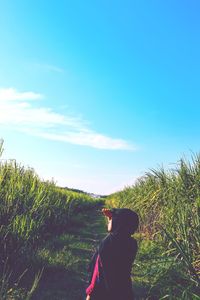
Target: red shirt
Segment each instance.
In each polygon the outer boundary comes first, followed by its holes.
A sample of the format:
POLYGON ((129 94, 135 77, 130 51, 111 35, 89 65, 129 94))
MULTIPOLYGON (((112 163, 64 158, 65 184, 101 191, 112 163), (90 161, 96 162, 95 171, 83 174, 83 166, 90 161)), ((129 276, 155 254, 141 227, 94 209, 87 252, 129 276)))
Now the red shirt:
POLYGON ((94 289, 96 283, 99 279, 99 263, 102 267, 102 263, 99 255, 98 254, 96 261, 93 273, 92 279, 90 284, 86 290, 86 294, 88 295, 92 295, 91 294, 94 289))

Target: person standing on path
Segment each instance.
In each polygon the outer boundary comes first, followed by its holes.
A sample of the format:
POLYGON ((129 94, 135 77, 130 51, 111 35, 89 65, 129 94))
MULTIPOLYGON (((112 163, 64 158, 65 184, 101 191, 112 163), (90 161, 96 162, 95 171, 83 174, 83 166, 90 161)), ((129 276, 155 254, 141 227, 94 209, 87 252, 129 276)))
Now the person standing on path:
POLYGON ((108 230, 109 234, 104 238, 95 254, 93 255, 89 270, 91 274, 90 279, 90 283, 86 290, 86 300, 134 300, 134 295, 132 290, 131 273, 131 269, 138 249, 136 240, 130 236, 137 230, 139 223, 139 217, 135 212, 129 209, 124 208, 122 209, 103 209, 102 212, 108 219, 108 230))

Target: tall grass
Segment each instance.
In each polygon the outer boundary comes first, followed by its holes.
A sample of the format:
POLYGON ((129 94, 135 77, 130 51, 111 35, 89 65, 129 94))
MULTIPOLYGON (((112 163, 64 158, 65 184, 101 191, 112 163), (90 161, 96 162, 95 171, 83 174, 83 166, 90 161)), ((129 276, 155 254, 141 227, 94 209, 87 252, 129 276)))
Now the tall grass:
MULTIPOLYGON (((43 242, 43 241, 51 236, 59 233, 62 231, 67 231, 74 221, 75 223, 77 215, 86 209, 90 209, 98 203, 88 195, 59 188, 53 182, 45 181, 41 181, 33 169, 22 166, 13 161, 8 161, 0 160, 0 276, 1 286, 0 290, 2 295, 6 293, 6 287, 10 287, 17 279, 23 271, 23 265, 25 270, 30 259, 33 254, 43 242)), ((1 141, 0 146, 0 155, 2 154, 3 148, 3 144, 1 141)), ((33 288, 29 293, 29 298, 33 291, 33 288)), ((35 281, 34 288, 38 280, 39 276, 35 281)))
POLYGON ((166 251, 163 255, 173 257, 176 262, 180 267, 180 277, 174 284, 178 286, 182 291, 182 295, 186 294, 186 299, 193 299, 194 295, 199 292, 200 284, 200 155, 193 155, 191 162, 181 159, 174 169, 166 171, 162 168, 156 170, 152 170, 143 177, 138 180, 135 185, 126 188, 122 191, 115 194, 111 195, 107 202, 110 206, 127 207, 132 208, 139 213, 141 220, 141 231, 146 239, 154 240, 163 245, 166 251), (185 287, 187 281, 187 289, 185 287))

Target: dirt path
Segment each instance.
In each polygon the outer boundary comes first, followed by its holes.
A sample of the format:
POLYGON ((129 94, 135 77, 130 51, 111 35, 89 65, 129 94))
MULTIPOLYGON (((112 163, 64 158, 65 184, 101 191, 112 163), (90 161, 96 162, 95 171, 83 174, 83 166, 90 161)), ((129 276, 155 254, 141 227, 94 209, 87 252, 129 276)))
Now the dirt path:
POLYGON ((93 253, 99 242, 106 234, 106 230, 105 221, 101 213, 101 206, 99 208, 89 214, 83 214, 79 220, 79 225, 70 229, 70 233, 60 235, 48 241, 44 247, 37 252, 37 259, 41 261, 42 264, 45 264, 45 268, 37 290, 31 300, 79 300, 82 293, 85 288, 88 274, 87 273, 87 266, 93 253))
MULTIPOLYGON (((78 225, 70 227, 69 233, 63 234, 52 239, 46 243, 45 247, 39 250, 37 254, 37 259, 42 265, 46 265, 38 287, 31 300, 82 300, 81 296, 87 284, 88 275, 87 272, 87 267, 92 255, 99 243, 107 234, 105 220, 101 212, 101 205, 97 208, 89 213, 82 214, 81 219, 78 219, 78 225)), ((147 299, 147 290, 144 286, 137 282, 133 284, 136 300, 143 300, 147 299)))

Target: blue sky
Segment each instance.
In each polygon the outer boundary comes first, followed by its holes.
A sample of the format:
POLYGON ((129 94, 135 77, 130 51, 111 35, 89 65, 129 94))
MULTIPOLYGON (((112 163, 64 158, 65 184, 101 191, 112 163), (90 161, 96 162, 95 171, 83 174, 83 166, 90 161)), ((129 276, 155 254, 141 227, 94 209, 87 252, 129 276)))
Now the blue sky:
POLYGON ((199 153, 200 105, 200 18, 200 1, 142 1, 111 1, 89 1, 0 0, 0 137, 4 139, 4 158, 15 158, 20 163, 34 168, 41 178, 46 179, 54 178, 58 185, 73 187, 96 193, 109 194, 135 182, 136 178, 143 175, 151 168, 156 168, 161 165, 172 167, 184 155, 189 158, 192 152, 199 153))

